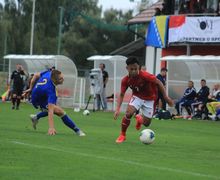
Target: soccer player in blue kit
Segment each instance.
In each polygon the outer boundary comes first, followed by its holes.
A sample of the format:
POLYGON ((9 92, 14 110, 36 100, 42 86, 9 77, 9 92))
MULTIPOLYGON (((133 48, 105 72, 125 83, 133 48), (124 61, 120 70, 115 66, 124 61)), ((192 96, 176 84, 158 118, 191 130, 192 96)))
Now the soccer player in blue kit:
POLYGON ((30 93, 31 93, 32 103, 35 108, 40 108, 41 110, 42 111, 35 115, 30 115, 33 124, 33 128, 36 129, 36 126, 40 118, 48 116, 49 129, 48 130, 48 135, 55 135, 56 131, 54 126, 54 122, 53 115, 55 114, 61 118, 64 124, 73 130, 77 135, 81 136, 85 136, 85 133, 76 126, 76 125, 65 112, 62 108, 57 105, 56 106, 57 97, 57 93, 56 86, 62 84, 64 80, 63 74, 59 71, 54 69, 39 73, 36 73, 33 77, 30 84, 30 88, 28 90, 24 91, 24 95, 30 93))

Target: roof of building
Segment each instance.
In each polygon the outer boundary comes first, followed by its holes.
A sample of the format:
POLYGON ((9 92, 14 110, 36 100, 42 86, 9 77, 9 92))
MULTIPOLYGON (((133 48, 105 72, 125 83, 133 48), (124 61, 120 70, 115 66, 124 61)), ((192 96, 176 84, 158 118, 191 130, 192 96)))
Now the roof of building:
POLYGON ((133 41, 128 44, 126 44, 126 45, 119 48, 111 52, 110 55, 115 55, 117 54, 127 56, 144 47, 145 47, 144 42, 145 41, 141 38, 140 38, 135 41, 133 41))
POLYGON ((151 6, 144 10, 140 13, 138 14, 134 17, 128 21, 128 24, 132 24, 145 23, 149 22, 153 16, 154 16, 156 11, 156 10, 154 9, 159 8, 161 11, 163 7, 163 0, 159 0, 159 1, 151 5, 151 6))

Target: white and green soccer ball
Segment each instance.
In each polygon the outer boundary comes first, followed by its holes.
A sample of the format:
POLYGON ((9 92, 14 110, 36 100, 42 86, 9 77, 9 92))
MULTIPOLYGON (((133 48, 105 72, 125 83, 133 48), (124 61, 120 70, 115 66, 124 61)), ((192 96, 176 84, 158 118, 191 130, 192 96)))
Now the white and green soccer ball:
POLYGON ((153 131, 150 129, 145 129, 141 131, 140 136, 141 137, 139 137, 141 142, 145 144, 149 144, 153 143, 155 139, 155 135, 154 131, 153 131))
POLYGON ((85 115, 85 116, 90 114, 90 111, 86 109, 86 110, 83 111, 83 115, 85 115))

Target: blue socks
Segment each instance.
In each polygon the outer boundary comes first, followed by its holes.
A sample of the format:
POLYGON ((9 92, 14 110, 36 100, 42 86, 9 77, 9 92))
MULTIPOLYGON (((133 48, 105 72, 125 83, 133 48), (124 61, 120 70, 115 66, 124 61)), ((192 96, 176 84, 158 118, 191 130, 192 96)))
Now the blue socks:
POLYGON ((44 111, 40 112, 37 114, 37 119, 41 119, 40 118, 48 116, 48 112, 44 111))
POLYGON ((76 125, 68 116, 68 115, 65 114, 65 115, 60 118, 62 119, 64 124, 76 132, 80 131, 79 130, 79 129, 76 125))
MULTIPOLYGON (((76 132, 78 132, 80 130, 76 125, 68 116, 68 115, 65 114, 65 115, 61 117, 62 120, 64 124, 76 132)), ((43 112, 39 112, 37 115, 37 119, 38 119, 48 116, 48 112, 46 111, 41 111, 43 112)))

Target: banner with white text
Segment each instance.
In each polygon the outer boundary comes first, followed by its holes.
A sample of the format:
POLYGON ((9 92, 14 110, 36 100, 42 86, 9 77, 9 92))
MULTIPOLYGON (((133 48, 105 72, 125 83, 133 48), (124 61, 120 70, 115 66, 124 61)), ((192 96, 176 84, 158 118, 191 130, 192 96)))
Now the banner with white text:
POLYGON ((196 17, 176 16, 170 16, 169 24, 169 28, 168 43, 186 42, 193 43, 220 43, 220 17, 209 17, 205 16, 201 17, 196 17))

